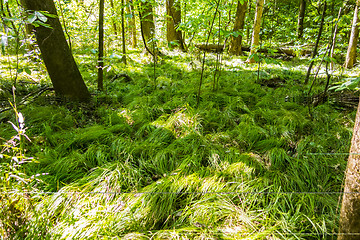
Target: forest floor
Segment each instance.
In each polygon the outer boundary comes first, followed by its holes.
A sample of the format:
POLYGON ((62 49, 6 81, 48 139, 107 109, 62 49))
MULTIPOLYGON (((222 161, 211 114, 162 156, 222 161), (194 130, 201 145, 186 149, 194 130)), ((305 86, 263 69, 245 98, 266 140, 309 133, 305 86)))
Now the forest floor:
MULTIPOLYGON (((309 59, 295 58, 289 61, 277 60, 276 64, 244 65, 245 57, 235 58, 224 55, 220 73, 215 71, 216 54, 208 54, 199 105, 197 99, 201 68, 201 52, 196 55, 170 52, 154 66, 151 58, 133 50, 130 54, 126 68, 118 55, 111 55, 107 60, 105 91, 101 93, 96 90, 96 71, 94 56, 79 53, 76 57, 85 80, 93 96, 91 104, 58 103, 41 63, 29 65, 29 60, 20 59, 18 81, 15 92, 17 108, 10 107, 9 101, 13 103, 12 87, 15 71, 7 70, 9 58, 2 58, 2 76, 0 90, 1 109, 12 108, 0 114, 0 136, 7 151, 2 152, 2 189, 0 217, 0 235, 18 239, 85 239, 330 239, 336 239, 342 187, 356 110, 353 105, 342 105, 332 98, 312 104, 318 99, 308 97, 309 86, 303 84, 309 59), (12 138, 21 134, 18 111, 25 117, 26 134, 31 142, 24 137, 12 138), (9 121, 20 127, 16 130, 9 121), (14 146, 19 139, 20 145, 14 146), (33 157, 27 160, 23 156, 33 157)), ((324 90, 326 77, 322 68, 310 96, 316 96, 324 90)), ((352 72, 334 71, 332 83, 352 75, 352 72)))

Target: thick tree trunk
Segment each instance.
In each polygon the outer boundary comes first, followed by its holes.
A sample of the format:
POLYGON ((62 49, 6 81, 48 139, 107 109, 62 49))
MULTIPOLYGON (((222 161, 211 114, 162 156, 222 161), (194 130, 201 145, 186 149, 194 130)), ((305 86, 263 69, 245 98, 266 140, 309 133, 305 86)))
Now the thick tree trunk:
MULTIPOLYGON (((233 32, 237 32, 241 31, 244 27, 246 13, 247 7, 247 0, 246 0, 242 5, 240 1, 238 1, 237 8, 236 16, 234 25, 233 32)), ((233 36, 231 37, 231 41, 229 49, 229 52, 234 55, 241 55, 242 53, 242 36, 240 33, 237 37, 233 36)))
POLYGON ((182 33, 181 31, 176 29, 179 25, 181 22, 181 1, 179 0, 170 0, 166 0, 167 18, 167 35, 166 33, 168 44, 169 42, 170 47, 173 47, 171 43, 176 43, 177 47, 182 50, 186 50, 185 49, 182 37, 182 33))
MULTIPOLYGON (((140 17, 142 32, 143 37, 146 44, 148 45, 150 41, 154 40, 155 36, 155 28, 153 12, 153 7, 150 1, 146 0, 148 1, 141 2, 139 12, 141 12, 140 17)), ((153 45, 153 43, 150 44, 153 45)))
POLYGON ((357 111, 355 123, 348 162, 346 171, 346 175, 344 191, 340 215, 339 233, 338 240, 358 240, 360 237, 360 193, 360 154, 359 156, 360 148, 360 104, 357 111))
POLYGON ((358 23, 359 21, 358 14, 360 3, 360 1, 358 0, 357 0, 355 9, 354 14, 352 25, 351 33, 349 41, 349 44, 347 52, 346 59, 344 65, 347 68, 351 69, 356 62, 356 49, 358 40, 359 32, 358 23))
MULTIPOLYGON (((84 101, 90 99, 90 95, 81 75, 67 43, 62 27, 58 18, 48 18, 47 24, 49 24, 52 28, 48 28, 41 26, 34 28, 34 30, 38 45, 40 49, 42 58, 49 74, 57 96, 63 98, 67 98, 71 100, 75 100, 84 101)), ((56 9, 53 0, 23 0, 22 2, 25 9, 31 11, 46 11, 52 14, 57 15, 56 9)))
POLYGON ((306 0, 300 0, 300 4, 299 9, 298 19, 297 34, 299 39, 301 39, 303 36, 304 24, 304 20, 306 8, 306 0))
MULTIPOLYGON (((250 56, 255 53, 260 44, 259 43, 260 35, 261 23, 263 10, 264 0, 257 0, 257 2, 255 16, 253 31, 252 35, 251 48, 250 56)), ((249 63, 255 63, 255 62, 254 58, 248 58, 246 62, 249 63)))

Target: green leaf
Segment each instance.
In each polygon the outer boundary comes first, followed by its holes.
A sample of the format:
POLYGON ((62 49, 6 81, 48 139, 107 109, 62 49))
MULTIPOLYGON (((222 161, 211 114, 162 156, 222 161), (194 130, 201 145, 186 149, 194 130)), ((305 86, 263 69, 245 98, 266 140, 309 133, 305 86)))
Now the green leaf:
POLYGON ((30 14, 26 20, 26 22, 31 24, 35 21, 37 20, 37 16, 34 14, 30 14))
POLYGON ((31 70, 29 68, 25 68, 24 71, 29 75, 31 75, 31 70))
POLYGON ((46 23, 48 19, 43 13, 39 12, 36 11, 35 14, 37 18, 41 21, 45 23, 45 21, 46 23))

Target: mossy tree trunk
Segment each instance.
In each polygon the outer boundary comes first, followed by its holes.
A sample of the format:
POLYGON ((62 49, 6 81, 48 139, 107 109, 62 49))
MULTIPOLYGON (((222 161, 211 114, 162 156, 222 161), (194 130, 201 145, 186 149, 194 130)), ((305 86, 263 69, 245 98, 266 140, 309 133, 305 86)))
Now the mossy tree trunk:
POLYGON ((243 0, 241 1, 239 0, 237 5, 237 9, 235 21, 233 30, 237 35, 238 36, 233 36, 231 37, 231 41, 229 49, 229 52, 234 55, 241 55, 242 53, 242 35, 238 32, 241 31, 244 27, 245 19, 247 7, 247 0, 243 0))
POLYGON ((355 124, 351 144, 350 153, 347 166, 345 183, 344 192, 340 214, 339 235, 337 240, 358 240, 360 237, 360 193, 360 150, 360 104, 359 104, 356 116, 355 124))
MULTIPOLYGON (((50 28, 39 26, 34 28, 36 39, 41 52, 41 56, 44 62, 52 82, 56 95, 61 98, 66 98, 71 100, 84 101, 90 99, 90 95, 68 45, 62 28, 58 18, 48 18, 47 23, 52 27, 50 28)), ((27 10, 32 11, 46 11, 57 16, 56 8, 53 0, 22 0, 23 7, 27 10)))
POLYGON ((299 12, 298 17, 297 34, 297 36, 300 40, 303 36, 304 24, 304 20, 306 8, 306 0, 300 0, 299 12))
POLYGON ((352 68, 353 66, 356 62, 356 51, 359 33, 358 22, 359 24, 359 19, 358 14, 359 10, 360 0, 357 0, 352 23, 351 35, 350 36, 349 43, 347 51, 346 59, 344 64, 345 68, 352 68))
MULTIPOLYGON (((254 24, 252 36, 251 45, 251 49, 250 56, 255 53, 256 53, 258 46, 259 48, 260 42, 260 33, 262 16, 263 10, 264 0, 257 0, 257 4, 256 7, 254 24)), ((254 58, 248 58, 246 62, 249 63, 255 63, 255 62, 254 58)))
POLYGON ((171 48, 172 43, 176 44, 178 48, 184 51, 185 49, 181 31, 177 29, 181 22, 181 1, 179 0, 166 0, 167 18, 167 32, 166 37, 167 35, 167 40, 171 48))

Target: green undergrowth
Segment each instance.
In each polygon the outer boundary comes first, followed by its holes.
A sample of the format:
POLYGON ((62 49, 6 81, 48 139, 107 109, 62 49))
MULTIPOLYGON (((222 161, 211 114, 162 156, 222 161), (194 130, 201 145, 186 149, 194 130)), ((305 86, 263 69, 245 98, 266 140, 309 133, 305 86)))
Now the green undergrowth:
MULTIPOLYGON (((161 60, 157 66, 157 79, 153 79, 153 67, 151 63, 139 66, 135 61, 121 71, 131 77, 131 81, 125 81, 123 77, 106 82, 106 92, 95 95, 92 103, 83 105, 59 104, 51 102, 51 97, 39 98, 22 109, 32 142, 26 145, 28 155, 34 156, 37 162, 27 165, 28 175, 43 173, 35 187, 39 190, 34 206, 35 211, 43 217, 36 222, 31 214, 23 228, 28 230, 30 239, 38 224, 47 226, 41 239, 267 239, 329 239, 329 233, 337 233, 339 192, 341 188, 347 155, 338 154, 348 152, 352 131, 354 112, 336 110, 329 102, 312 108, 310 118, 308 106, 301 101, 292 100, 307 95, 301 82, 306 72, 286 64, 282 66, 265 65, 261 68, 263 79, 257 83, 256 67, 243 65, 235 67, 230 63, 225 66, 221 74, 217 90, 213 91, 213 72, 209 68, 205 73, 199 107, 196 98, 200 71, 192 60, 177 56, 161 60), (274 78, 281 78, 281 85, 272 88, 263 83, 274 78)), ((1 136, 10 136, 12 129, 5 121, 13 118, 9 112, 2 116, 1 136)), ((321 91, 322 85, 315 85, 315 93, 321 91)), ((115 72, 108 72, 109 81, 115 72)))

